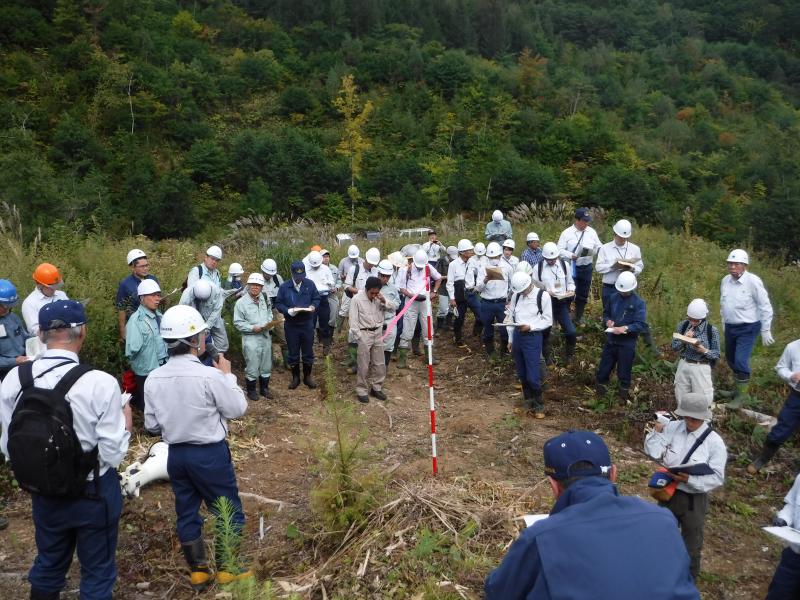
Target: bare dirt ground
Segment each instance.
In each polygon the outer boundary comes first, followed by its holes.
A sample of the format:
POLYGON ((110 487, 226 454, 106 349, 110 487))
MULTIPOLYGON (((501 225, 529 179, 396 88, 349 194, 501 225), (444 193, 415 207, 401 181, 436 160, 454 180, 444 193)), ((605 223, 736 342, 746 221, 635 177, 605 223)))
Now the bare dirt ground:
MULTIPOLYGON (((537 422, 519 412, 520 392, 515 389, 510 362, 489 362, 483 355, 477 338, 468 336, 469 350, 456 350, 446 334, 434 344, 441 363, 435 367, 439 452, 439 477, 432 483, 431 470, 427 376, 423 357, 415 357, 406 372, 391 364, 386 384, 389 400, 384 404, 374 399, 367 405, 356 405, 370 436, 367 442, 377 450, 375 464, 388 478, 386 502, 410 493, 431 508, 466 490, 489 506, 482 516, 482 527, 492 529, 501 543, 486 543, 484 560, 451 572, 449 580, 437 572, 434 592, 424 585, 431 573, 397 575, 397 570, 416 567, 401 550, 346 554, 327 566, 319 545, 307 543, 315 529, 308 498, 318 479, 314 471, 314 451, 333 439, 329 420, 321 405, 321 390, 287 390, 288 373, 275 372, 272 387, 279 399, 252 403, 246 417, 232 425, 230 440, 241 491, 284 502, 282 509, 246 495, 243 500, 248 520, 245 547, 260 579, 286 580, 308 598, 482 598, 482 580, 513 538, 516 526, 509 516, 550 510, 552 499, 542 473, 541 448, 546 439, 571 427, 592 428, 606 437, 620 471, 621 492, 649 498, 644 487, 654 467, 639 453, 644 417, 652 407, 668 406, 668 389, 643 386, 638 399, 648 409, 616 408, 598 412, 582 406, 591 395, 586 386, 593 374, 588 348, 581 342, 578 363, 567 369, 551 368, 546 396, 547 418, 537 422), (302 574, 317 569, 318 580, 311 586, 302 574), (265 536, 259 540, 259 516, 264 516, 265 536), (494 510, 510 497, 511 511, 494 510)), ((732 451, 725 488, 714 495, 707 525, 701 590, 708 599, 749 599, 763 597, 779 557, 780 547, 758 529, 781 503, 791 473, 786 464, 777 463, 771 475, 754 480, 744 473, 745 460, 732 451)), ((140 498, 126 502, 120 526, 117 599, 194 598, 174 529, 175 520, 171 488, 164 482, 145 487, 140 498)), ((12 525, 0 534, 0 598, 25 598, 29 592, 25 576, 35 554, 29 497, 16 492, 4 510, 12 525)), ((340 340, 335 347, 339 395, 352 400, 353 377, 338 365, 346 347, 340 340)), ((398 547, 414 548, 417 558, 423 532, 412 526, 394 536, 398 547)), ((63 598, 76 598, 80 572, 74 563, 63 598)), ((133 439, 131 455, 143 455, 152 438, 133 439)), ((221 591, 215 586, 201 597, 212 598, 221 591)))

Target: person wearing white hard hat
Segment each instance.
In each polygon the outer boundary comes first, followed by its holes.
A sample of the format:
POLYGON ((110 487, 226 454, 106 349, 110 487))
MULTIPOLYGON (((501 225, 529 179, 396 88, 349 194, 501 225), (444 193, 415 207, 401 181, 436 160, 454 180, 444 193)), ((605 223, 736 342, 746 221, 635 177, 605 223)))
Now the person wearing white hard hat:
POLYGON ((686 314, 687 318, 678 323, 675 333, 690 339, 691 343, 675 337, 672 342, 672 349, 680 353, 674 384, 675 396, 679 403, 687 393, 699 393, 705 396, 710 407, 713 401, 713 389, 712 370, 720 356, 720 333, 708 320, 709 309, 704 299, 696 298, 689 303, 686 314))
MULTIPOLYGON (((262 293, 267 301, 271 309, 274 309, 279 287, 283 284, 284 280, 278 272, 276 260, 267 257, 260 265, 260 271, 265 281, 262 293)), ((273 367, 281 369, 288 368, 288 351, 286 342, 283 322, 281 321, 274 326, 271 332, 272 342, 273 367), (282 364, 275 358, 280 354, 282 360, 282 364), (276 346, 279 347, 280 352, 276 352, 276 346)))
POLYGON ((260 397, 255 388, 258 381, 260 395, 268 399, 273 399, 269 387, 272 365, 272 351, 271 330, 274 326, 272 309, 262 294, 264 279, 260 273, 253 273, 247 278, 246 294, 239 298, 234 306, 233 325, 242 334, 242 350, 245 361, 245 379, 248 400, 257 401, 260 397))
POLYGON ((342 281, 340 277, 339 271, 337 266, 331 264, 331 258, 330 251, 324 248, 321 252, 324 267, 330 271, 334 282, 334 287, 328 297, 329 310, 330 312, 329 319, 330 337, 333 338, 336 326, 340 304, 340 300, 339 295, 342 288, 342 281))
POLYGON ((240 263, 234 262, 229 265, 227 278, 223 282, 222 287, 226 290, 234 290, 237 298, 241 296, 244 293, 243 284, 241 280, 244 270, 240 263))
POLYGON ((523 272, 515 272, 511 279, 512 296, 509 305, 509 321, 515 325, 507 327, 508 345, 513 357, 517 375, 523 390, 524 408, 533 412, 534 417, 538 419, 544 418, 544 407, 542 397, 541 361, 543 344, 543 332, 553 325, 553 316, 550 296, 534 285, 530 275, 523 272))
POLYGON ((135 376, 136 388, 130 402, 132 407, 141 411, 145 411, 144 398, 144 387, 147 376, 154 370, 167 361, 167 348, 160 334, 160 322, 163 315, 158 309, 161 298, 161 290, 159 284, 153 279, 144 279, 138 286, 139 305, 136 311, 127 322, 125 340, 125 355, 135 376))
MULTIPOLYGON (((446 285, 450 306, 455 310, 455 318, 453 324, 455 346, 462 348, 466 347, 463 338, 463 327, 468 307, 467 292, 467 277, 469 270, 470 260, 474 252, 474 247, 471 241, 467 239, 461 239, 456 247, 457 256, 448 266, 446 285)), ((479 319, 478 313, 475 312, 477 321, 479 319)))
POLYGON ((346 281, 350 273, 357 269, 356 275, 363 270, 364 259, 360 255, 360 249, 354 244, 349 246, 347 254, 340 262, 338 266, 339 276, 342 282, 342 288, 343 292, 341 296, 339 311, 337 316, 336 329, 341 329, 344 319, 347 318, 349 311, 349 303, 352 296, 352 291, 348 293, 346 281))
POLYGON ((515 241, 509 238, 505 240, 502 244, 502 260, 507 263, 511 266, 512 270, 516 269, 517 264, 519 264, 519 257, 514 256, 515 246, 515 241))
MULTIPOLYGON (((221 294, 223 302, 229 296, 234 294, 239 290, 226 290, 222 288, 222 279, 218 267, 223 255, 220 246, 212 245, 207 249, 204 260, 189 272, 186 282, 187 289, 191 288, 199 280, 207 281, 221 294)), ((214 348, 221 353, 227 352, 229 345, 226 327, 220 310, 213 321, 209 321, 209 328, 213 341, 214 348)))
MULTIPOLYGON (((495 351, 494 342, 494 323, 502 323, 505 318, 505 309, 509 296, 509 286, 513 271, 508 263, 501 260, 502 249, 497 242, 491 242, 486 249, 487 264, 479 268, 476 277, 476 291, 480 294, 481 310, 481 320, 483 327, 482 340, 484 344, 487 356, 493 356, 495 351)), ((505 354, 507 349, 508 337, 505 327, 499 329, 501 340, 500 353, 505 354)))
POLYGON ((446 250, 446 254, 438 260, 434 266, 439 273, 442 274, 442 280, 445 285, 440 285, 437 299, 438 303, 437 318, 437 329, 441 332, 452 329, 452 322, 453 312, 450 305, 448 292, 446 283, 449 266, 458 256, 458 252, 456 246, 449 246, 446 250))
POLYGON ((769 297, 761 278, 748 271, 749 257, 746 251, 739 249, 731 251, 727 259, 728 274, 721 281, 721 293, 720 306, 724 332, 726 362, 735 375, 735 390, 732 401, 727 405, 732 408, 738 408, 749 399, 748 390, 751 372, 750 359, 759 332, 765 346, 773 344, 774 339, 771 333, 773 311, 769 297))
POLYGON ((768 433, 760 456, 747 467, 749 474, 755 474, 769 462, 777 451, 800 427, 800 338, 788 344, 785 348, 775 368, 778 375, 789 387, 789 393, 779 413, 777 422, 768 433))
MULTIPOLYGON (((768 588, 765 600, 780 600, 797 598, 800 594, 800 542, 783 542, 784 547, 781 558, 768 588)), ((773 517, 772 526, 777 527, 786 527, 796 530, 800 529, 800 473, 795 478, 792 486, 783 501, 785 506, 773 517)))
POLYGON ((388 368, 397 337, 397 326, 388 331, 388 326, 395 317, 401 302, 401 296, 398 288, 396 287, 394 279, 396 269, 389 259, 380 260, 378 267, 378 276, 382 285, 380 293, 386 300, 382 331, 387 333, 383 341, 384 349, 384 358, 385 364, 388 368))
POLYGON ((610 298, 615 292, 615 283, 620 274, 624 272, 631 272, 638 278, 644 267, 641 249, 636 245, 629 241, 632 234, 632 225, 627 219, 620 219, 613 227, 614 239, 600 247, 596 265, 597 272, 602 274, 603 287, 601 296, 604 310, 610 298))
POLYGON ((158 279, 150 273, 150 262, 144 251, 140 249, 134 249, 128 252, 126 260, 132 273, 119 283, 115 301, 118 312, 118 320, 119 336, 121 341, 125 341, 125 327, 128 320, 138 308, 139 304, 138 286, 143 280, 150 279, 158 283, 158 279))
MULTIPOLYGON (((429 294, 433 296, 438 293, 442 278, 441 274, 434 268, 430 266, 427 260, 427 253, 420 248, 415 254, 411 263, 399 271, 397 283, 400 292, 406 299, 406 303, 411 302, 403 317, 403 327, 398 348, 398 368, 408 368, 407 361, 407 353, 416 328, 418 323, 422 331, 427 331, 427 318, 425 302, 429 294), (427 281, 429 272, 430 282, 427 281)), ((431 323, 431 334, 433 334, 433 323, 431 323)), ((438 362, 435 358, 434 362, 438 362)))
MULTIPOLYGON (((575 284, 572 277, 572 273, 565 260, 561 257, 558 246, 553 242, 549 242, 544 245, 542 252, 543 259, 533 270, 533 278, 541 284, 551 297, 553 317, 554 321, 558 322, 565 339, 565 349, 564 354, 566 362, 570 362, 574 356, 577 337, 575 325, 570 317, 569 310, 570 304, 575 291, 575 284)), ((543 346, 543 354, 548 365, 553 363, 553 359, 550 349, 550 329, 544 333, 543 346)))
POLYGON ((604 310, 603 318, 607 334, 596 376, 596 391, 598 395, 605 396, 612 371, 616 368, 619 385, 618 398, 622 404, 628 400, 633 365, 638 335, 646 330, 646 306, 644 300, 635 293, 637 282, 635 275, 629 271, 621 272, 615 283, 615 291, 604 310))
POLYGON ((319 340, 323 348, 323 356, 327 356, 330 352, 333 334, 330 324, 330 304, 328 300, 331 295, 335 295, 336 282, 329 268, 323 264, 323 257, 320 251, 312 250, 307 257, 307 262, 304 261, 306 268, 306 278, 314 283, 321 298, 319 309, 315 314, 316 322, 316 328, 319 340))
POLYGON ((679 402, 675 414, 682 419, 654 423, 652 431, 645 436, 644 447, 645 453, 669 469, 685 465, 707 467, 702 473, 688 473, 681 469, 669 474, 673 481, 678 483, 674 493, 668 501, 658 503, 676 517, 690 560, 690 572, 695 579, 699 577, 706 515, 710 505, 708 494, 724 484, 727 453, 724 441, 708 422, 713 416, 703 394, 689 393, 679 402))
POLYGON ((445 252, 445 248, 438 239, 437 233, 434 229, 430 229, 428 233, 428 241, 422 244, 422 248, 428 256, 428 262, 435 268, 437 267, 437 263, 445 252))
POLYGON ((218 354, 224 354, 228 348, 227 333, 224 338, 224 349, 217 345, 218 341, 211 326, 220 322, 225 298, 220 287, 204 279, 199 279, 190 287, 186 287, 179 301, 180 305, 192 306, 202 315, 208 325, 206 337, 205 352, 200 353, 201 359, 207 363, 216 359, 218 354))
POLYGON ((588 224, 593 220, 589 208, 583 207, 576 210, 574 216, 574 224, 564 230, 561 234, 557 243, 562 257, 572 263, 572 273, 576 286, 574 321, 582 324, 585 307, 588 301, 591 286, 594 256, 598 254, 602 244, 595 229, 588 224))
MULTIPOLYGON (((166 364, 151 372, 145 386, 145 427, 150 431, 159 431, 163 441, 169 445, 167 470, 175 499, 177 535, 190 570, 190 585, 194 591, 202 591, 213 582, 203 538, 203 518, 199 511, 202 502, 214 514, 220 497, 226 498, 232 507, 230 518, 235 532, 244 530, 245 519, 230 451, 227 442, 228 420, 242 417, 247 409, 247 401, 228 360, 220 354, 213 366, 204 366, 198 358, 204 352, 207 322, 192 306, 176 305, 167 310, 161 320, 161 334, 168 347, 169 358, 166 364)), ((219 540, 215 546, 217 553, 216 581, 221 584, 251 576, 251 571, 241 571, 235 560, 226 560, 221 551, 221 544, 219 540)))
POLYGON ((535 232, 529 232, 526 237, 526 248, 523 252, 520 259, 523 262, 527 262, 532 267, 536 266, 542 259, 542 251, 540 247, 540 240, 539 235, 535 232))
MULTIPOLYGON (((350 266, 343 281, 344 294, 339 311, 340 316, 345 318, 349 317, 350 301, 359 291, 363 290, 367 279, 378 276, 378 264, 380 260, 380 251, 374 247, 367 250, 363 261, 350 266)), ((357 363, 358 343, 348 328, 348 358, 344 364, 349 368, 351 373, 356 373, 357 363)))
POLYGON ((496 242, 500 244, 507 239, 513 238, 513 235, 511 223, 503 218, 503 213, 499 210, 495 210, 492 214, 492 220, 485 226, 485 239, 490 242, 496 242))
POLYGON ((466 293, 467 303, 469 307, 473 312, 475 316, 472 333, 473 337, 481 336, 483 331, 483 325, 481 321, 481 303, 480 296, 476 288, 478 273, 481 267, 488 265, 488 259, 486 256, 486 247, 481 241, 474 244, 474 252, 468 262, 466 280, 466 293))

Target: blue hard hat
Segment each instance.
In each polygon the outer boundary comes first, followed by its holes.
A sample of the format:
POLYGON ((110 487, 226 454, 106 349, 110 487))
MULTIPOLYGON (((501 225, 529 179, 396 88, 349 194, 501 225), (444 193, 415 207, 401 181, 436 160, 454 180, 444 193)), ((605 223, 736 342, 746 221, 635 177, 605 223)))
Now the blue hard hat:
POLYGON ((0 279, 0 304, 7 305, 13 305, 17 303, 18 297, 16 287, 8 279, 0 279))

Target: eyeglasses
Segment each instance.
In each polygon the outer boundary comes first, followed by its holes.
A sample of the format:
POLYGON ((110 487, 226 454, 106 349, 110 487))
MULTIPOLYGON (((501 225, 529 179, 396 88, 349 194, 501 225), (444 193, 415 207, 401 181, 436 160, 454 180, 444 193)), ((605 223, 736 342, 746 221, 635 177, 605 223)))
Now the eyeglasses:
POLYGON ((135 265, 135 268, 143 268, 151 266, 148 264, 150 263, 143 263, 145 264, 140 263, 135 265))

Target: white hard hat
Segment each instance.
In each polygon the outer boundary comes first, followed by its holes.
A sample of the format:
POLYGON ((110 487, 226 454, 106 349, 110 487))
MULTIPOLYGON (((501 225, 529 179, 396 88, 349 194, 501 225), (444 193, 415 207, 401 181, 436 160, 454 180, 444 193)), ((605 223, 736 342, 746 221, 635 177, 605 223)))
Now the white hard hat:
POLYGON ((352 259, 358 258, 360 255, 360 251, 358 247, 354 244, 349 246, 348 251, 348 257, 352 259))
POLYGON ((405 258, 412 258, 415 254, 421 247, 419 244, 406 244, 401 250, 405 258))
POLYGON ((543 245, 542 251, 542 256, 546 259, 554 259, 558 258, 559 254, 559 250, 557 244, 553 242, 548 242, 543 245))
POLYGON ((394 271, 392 262, 388 259, 384 259, 379 262, 378 266, 378 270, 379 274, 384 275, 392 275, 394 271))
POLYGON ((517 265, 514 272, 521 272, 529 274, 533 273, 533 268, 530 263, 525 260, 521 260, 517 265))
POLYGON ((147 257, 144 251, 140 249, 133 249, 128 252, 126 259, 129 266, 136 260, 140 258, 147 257))
POLYGON ((691 300, 687 308, 687 317, 694 319, 704 319, 708 316, 709 310, 705 300, 699 298, 691 300))
POLYGON ((621 237, 626 239, 630 237, 632 233, 632 227, 631 222, 625 219, 621 219, 613 226, 613 230, 615 234, 621 237))
POLYGON ((260 273, 251 273, 248 278, 247 284, 253 284, 263 286, 265 285, 265 281, 263 275, 260 273))
POLYGON ((380 261, 380 251, 376 248, 372 248, 368 249, 365 255, 365 260, 371 265, 377 265, 380 261))
POLYGON ((744 250, 740 249, 736 249, 731 251, 727 259, 727 262, 733 262, 738 263, 749 264, 749 258, 748 253, 744 250))
POLYGON ((310 266, 315 268, 319 267, 322 263, 322 254, 318 251, 311 251, 308 255, 307 259, 310 266))
POLYGON ((474 249, 476 255, 478 256, 482 256, 486 254, 486 247, 484 243, 480 242, 479 242, 475 244, 474 249))
POLYGON ((499 210, 495 210, 492 214, 492 220, 499 223, 503 218, 503 213, 499 210))
POLYGON ((457 252, 463 252, 475 249, 472 243, 469 239, 460 239, 457 245, 457 252))
POLYGON ((515 249, 515 242, 514 240, 509 238, 509 239, 504 240, 502 246, 505 248, 515 249))
POLYGON ((501 247, 498 243, 494 242, 490 242, 486 249, 486 257, 492 258, 499 257, 502 253, 501 247))
POLYGON ((511 279, 511 288, 514 293, 520 293, 526 290, 532 283, 532 279, 530 274, 518 271, 514 273, 511 279))
POLYGON ((418 268, 422 268, 428 264, 428 255, 424 250, 420 249, 416 251, 413 257, 413 261, 414 265, 418 268))
POLYGON ((270 258, 266 258, 261 264, 260 269, 265 273, 269 275, 275 275, 277 272, 277 266, 276 261, 270 258))
POLYGON ((207 326, 205 321, 197 310, 193 307, 185 305, 177 305, 168 309, 164 314, 161 320, 160 327, 160 332, 163 339, 183 339, 192 337, 205 330, 207 326))
POLYGON ((222 260, 222 249, 216 245, 212 245, 207 249, 206 254, 207 255, 217 259, 218 260, 222 260))
POLYGON ((638 283, 634 274, 629 271, 625 271, 620 273, 615 283, 615 288, 620 292, 630 292, 636 289, 638 283))
POLYGON ((193 287, 193 294, 195 298, 200 300, 204 300, 208 299, 211 295, 212 291, 212 284, 206 280, 202 279, 196 281, 193 287))
POLYGON ((391 253, 387 257, 389 261, 394 267, 401 268, 407 265, 407 260, 400 251, 396 251, 391 253))
POLYGON ((232 276, 238 275, 242 275, 244 272, 242 265, 239 263, 234 262, 229 266, 228 270, 228 274, 232 276))
POLYGON ((148 278, 140 282, 137 288, 137 296, 143 296, 161 292, 161 289, 158 283, 153 279, 148 278))
POLYGON ((452 257, 456 257, 459 251, 457 247, 455 246, 448 246, 446 251, 448 255, 452 257))
POLYGON ((526 237, 526 242, 537 241, 541 240, 540 239, 537 233, 533 232, 529 232, 526 237))

